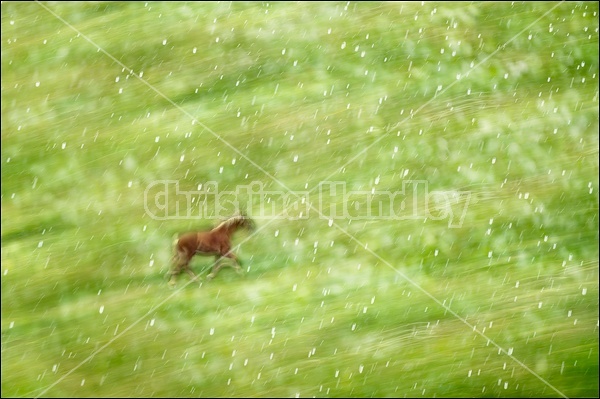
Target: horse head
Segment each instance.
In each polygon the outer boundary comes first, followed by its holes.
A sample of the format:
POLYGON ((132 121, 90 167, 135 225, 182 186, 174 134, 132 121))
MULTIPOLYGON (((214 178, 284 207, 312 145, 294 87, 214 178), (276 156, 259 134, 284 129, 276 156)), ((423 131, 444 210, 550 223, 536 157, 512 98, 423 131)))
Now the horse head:
POLYGON ((256 225, 253 219, 252 220, 249 216, 242 214, 241 217, 243 221, 242 221, 241 225, 250 231, 254 231, 256 229, 256 225))
POLYGON ((235 213, 234 217, 239 218, 240 220, 239 226, 245 228, 250 231, 254 231, 256 228, 255 222, 246 214, 245 210, 241 210, 237 209, 239 210, 235 213))

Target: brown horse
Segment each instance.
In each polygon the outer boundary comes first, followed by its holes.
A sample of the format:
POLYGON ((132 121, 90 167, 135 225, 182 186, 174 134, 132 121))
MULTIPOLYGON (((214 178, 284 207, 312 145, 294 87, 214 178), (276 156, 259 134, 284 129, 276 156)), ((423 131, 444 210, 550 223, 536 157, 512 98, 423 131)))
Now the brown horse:
POLYGON ((229 258, 233 261, 233 265, 238 273, 242 272, 241 265, 235 254, 231 252, 231 238, 235 231, 241 228, 245 228, 250 231, 254 230, 255 226, 253 221, 245 215, 236 215, 224 221, 209 231, 183 233, 176 242, 175 249, 175 254, 173 259, 174 269, 166 275, 170 277, 169 283, 171 284, 172 278, 185 270, 194 280, 198 279, 189 266, 191 259, 196 255, 211 256, 215 256, 216 260, 211 273, 206 278, 213 279, 224 265, 221 261, 225 258, 229 258))

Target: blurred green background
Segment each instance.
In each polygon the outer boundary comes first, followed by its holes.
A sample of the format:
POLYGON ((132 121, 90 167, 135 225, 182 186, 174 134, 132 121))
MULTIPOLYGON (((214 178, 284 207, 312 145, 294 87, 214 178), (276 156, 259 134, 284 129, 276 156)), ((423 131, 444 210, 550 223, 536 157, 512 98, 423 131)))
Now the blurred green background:
MULTIPOLYGON (((598 2, 366 3, 214 3, 120 2, 24 3, 2 2, 2 131, 1 135, 2 311, 2 396, 87 397, 315 396, 458 397, 598 397, 598 2), (185 274, 171 290, 162 276, 169 270, 174 233, 214 225, 216 216, 158 220, 147 212, 146 188, 158 180, 177 180, 180 190, 193 190, 214 181, 223 192, 254 183, 274 192, 311 191, 310 203, 325 213, 345 205, 364 216, 371 211, 366 196, 347 204, 339 192, 318 205, 316 187, 323 181, 343 182, 348 190, 397 192, 409 181, 426 181, 429 192, 468 193, 445 205, 466 211, 458 226, 449 226, 448 208, 428 209, 421 196, 404 211, 419 218, 337 218, 334 224, 313 210, 298 220, 257 216, 258 232, 234 236, 246 273, 242 278, 227 267, 210 283, 190 284, 185 274)), ((191 264, 198 274, 210 267, 213 258, 197 258, 191 264)), ((246 203, 249 213, 256 214, 265 199, 246 203)))

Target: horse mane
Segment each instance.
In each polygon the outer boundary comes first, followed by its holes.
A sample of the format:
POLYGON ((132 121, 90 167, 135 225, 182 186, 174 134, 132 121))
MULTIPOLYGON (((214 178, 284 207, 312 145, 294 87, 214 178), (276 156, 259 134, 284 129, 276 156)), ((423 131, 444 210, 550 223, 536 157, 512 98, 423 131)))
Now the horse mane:
POLYGON ((222 227, 230 227, 233 225, 237 225, 243 222, 246 217, 243 215, 235 215, 223 221, 219 224, 212 230, 214 230, 218 229, 222 227))

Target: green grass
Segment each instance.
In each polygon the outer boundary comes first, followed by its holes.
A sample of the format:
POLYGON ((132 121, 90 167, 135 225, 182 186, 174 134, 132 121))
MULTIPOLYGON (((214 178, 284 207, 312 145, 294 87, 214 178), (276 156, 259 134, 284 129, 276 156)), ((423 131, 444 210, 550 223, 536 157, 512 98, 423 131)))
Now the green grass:
MULTIPOLYGON (((312 3, 3 3, 2 8, 2 217, 2 397, 258 396, 381 397, 598 397, 598 3, 312 3), (177 180, 180 190, 191 191, 210 181, 228 193, 253 182, 274 193, 309 191, 310 213, 300 220, 257 218, 258 232, 234 236, 247 273, 242 278, 226 267, 214 281, 197 286, 182 275, 175 291, 166 285, 174 233, 210 226, 214 221, 195 218, 158 220, 146 213, 145 189, 156 180, 177 180), (427 207, 422 186, 415 204, 408 195, 402 215, 417 214, 419 219, 357 219, 374 210, 362 195, 347 202, 355 218, 330 221, 318 214, 346 205, 339 191, 319 205, 317 186, 324 181, 344 182, 348 191, 401 191, 405 182, 425 181, 429 193, 464 193, 449 209, 427 207)), ((238 198, 255 215, 264 203, 242 196, 238 198)), ((192 261, 197 273, 209 268, 211 257, 192 261)))

